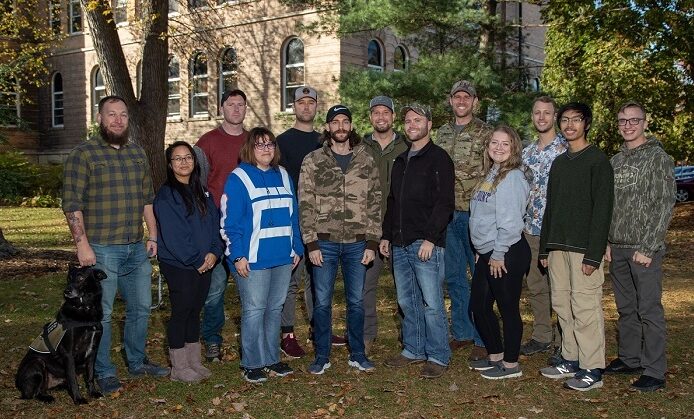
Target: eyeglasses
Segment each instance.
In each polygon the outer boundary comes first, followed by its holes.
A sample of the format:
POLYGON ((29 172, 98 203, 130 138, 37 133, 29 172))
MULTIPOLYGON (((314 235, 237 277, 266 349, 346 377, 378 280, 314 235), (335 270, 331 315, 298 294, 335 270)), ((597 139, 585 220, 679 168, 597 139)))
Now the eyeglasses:
POLYGON ((276 146, 276 144, 272 142, 268 142, 266 143, 255 143, 255 145, 254 145, 257 150, 274 150, 276 146))
POLYGON ((173 161, 177 163, 178 164, 180 164, 185 161, 186 162, 192 162, 193 160, 193 156, 189 154, 185 156, 178 156, 171 159, 171 161, 173 161))
POLYGON ((583 121, 585 119, 582 117, 576 117, 570 118, 564 117, 560 119, 560 123, 563 124, 567 124, 570 122, 574 124, 578 124, 578 123, 583 121))
POLYGON ((627 119, 618 119, 618 125, 620 126, 633 125, 631 126, 637 125, 642 121, 645 119, 643 118, 631 118, 627 119))

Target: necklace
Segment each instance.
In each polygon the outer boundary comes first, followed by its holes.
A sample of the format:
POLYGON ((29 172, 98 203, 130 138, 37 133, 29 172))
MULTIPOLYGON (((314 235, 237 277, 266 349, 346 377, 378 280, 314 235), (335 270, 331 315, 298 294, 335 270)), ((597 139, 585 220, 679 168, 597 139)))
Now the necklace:
MULTIPOLYGON (((269 214, 268 227, 274 227, 273 213, 272 209, 273 209, 272 203, 274 198, 270 198, 270 189, 266 181, 265 176, 266 172, 261 169, 261 179, 266 190, 266 194, 268 195, 268 204, 269 214)), ((279 195, 279 189, 275 185, 275 189, 276 191, 278 197, 279 195)), ((273 170, 272 168, 267 171, 273 170)))

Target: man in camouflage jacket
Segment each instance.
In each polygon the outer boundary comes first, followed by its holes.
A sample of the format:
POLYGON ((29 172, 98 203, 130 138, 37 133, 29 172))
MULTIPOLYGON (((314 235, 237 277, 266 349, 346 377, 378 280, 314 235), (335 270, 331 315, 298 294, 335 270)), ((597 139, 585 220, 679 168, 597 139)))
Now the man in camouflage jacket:
POLYGON ((483 157, 485 140, 491 136, 492 127, 474 116, 473 112, 479 100, 474 86, 468 81, 462 80, 455 83, 451 89, 449 101, 454 114, 454 120, 440 127, 437 134, 436 144, 443 148, 453 160, 455 173, 455 210, 453 218, 448 227, 447 233, 445 259, 445 274, 448 291, 451 302, 451 330, 452 338, 450 345, 452 350, 460 349, 473 343, 475 344, 470 355, 470 360, 486 359, 486 351, 470 317, 469 312, 470 287, 467 273, 468 267, 472 276, 474 272, 475 258, 469 235, 469 204, 472 191, 483 173, 483 157))
POLYGON ((363 306, 363 290, 366 266, 374 260, 381 234, 381 189, 378 168, 351 125, 352 119, 350 110, 343 105, 335 105, 328 110, 326 121, 326 130, 323 135, 323 147, 308 154, 302 164, 299 182, 299 200, 302 235, 313 268, 314 306, 314 339, 316 359, 309 367, 309 372, 320 375, 330 366, 332 299, 338 264, 341 264, 347 305, 347 327, 350 352, 349 365, 361 371, 371 371, 375 367, 366 357, 363 338, 364 311, 363 306))

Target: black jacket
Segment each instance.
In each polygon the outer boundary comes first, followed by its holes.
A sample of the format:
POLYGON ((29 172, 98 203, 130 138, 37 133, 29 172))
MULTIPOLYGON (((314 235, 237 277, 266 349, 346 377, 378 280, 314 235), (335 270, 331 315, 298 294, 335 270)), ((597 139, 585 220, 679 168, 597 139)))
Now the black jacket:
POLYGON ((445 247, 446 232, 447 226, 452 217, 455 205, 454 190, 454 166, 450 156, 440 147, 430 142, 408 161, 407 157, 409 149, 397 157, 392 168, 390 191, 383 223, 383 238, 398 246, 406 246, 419 239, 425 239, 440 247, 445 247))

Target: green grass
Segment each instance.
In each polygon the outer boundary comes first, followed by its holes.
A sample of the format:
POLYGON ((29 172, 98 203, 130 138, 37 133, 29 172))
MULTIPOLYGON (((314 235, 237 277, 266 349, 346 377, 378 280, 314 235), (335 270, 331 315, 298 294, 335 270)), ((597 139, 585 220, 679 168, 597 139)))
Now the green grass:
MULTIPOLYGON (((677 418, 692 417, 694 410, 693 346, 694 286, 692 267, 669 260, 666 267, 664 301, 668 323, 668 388, 650 395, 627 391, 632 377, 606 376, 604 389, 583 393, 566 390, 557 382, 539 376, 537 370, 545 365, 545 353, 522 360, 523 378, 498 382, 485 380, 466 367, 467 351, 455 353, 450 368, 440 380, 420 380, 418 365, 395 371, 385 367, 382 361, 398 352, 395 294, 391 276, 383 275, 379 292, 379 338, 373 349, 377 370, 372 374, 359 373, 346 368, 347 354, 346 349, 334 349, 331 358, 333 367, 320 377, 305 372, 313 353, 306 358, 289 362, 297 373, 282 379, 271 379, 263 385, 249 385, 242 380, 238 365, 239 301, 234 284, 227 289, 226 306, 228 319, 224 330, 226 361, 212 364, 213 378, 196 385, 175 383, 165 379, 127 380, 125 390, 117 396, 96 400, 85 406, 75 407, 65 391, 52 391, 57 399, 52 405, 20 400, 14 385, 14 373, 30 342, 40 331, 42 325, 51 319, 60 305, 65 273, 33 277, 29 276, 0 281, 0 409, 5 417, 153 417, 157 416, 198 417, 210 416, 271 418, 280 417, 446 417, 507 417, 511 418, 608 417, 612 418, 657 417, 677 418)), ((60 237, 54 226, 24 241, 16 239, 21 229, 16 223, 27 223, 24 212, 29 212, 40 225, 56 226, 63 222, 61 211, 47 212, 1 208, 3 228, 12 231, 14 243, 52 243, 49 237, 60 237), (8 222, 6 216, 10 212, 16 221, 8 222)), ((152 313, 148 345, 149 356, 156 362, 167 363, 165 327, 169 308, 165 305, 152 313)), ((611 359, 616 353, 615 324, 617 317, 610 286, 606 284, 604 298, 607 339, 607 358, 611 359)), ((344 331, 345 308, 342 287, 338 284, 334 309, 334 324, 338 334, 344 331)), ((119 356, 120 342, 116 337, 112 354, 122 378, 126 378, 124 364, 119 356)), ((122 333, 123 305, 119 300, 114 313, 116 336, 122 333)), ((299 314, 297 336, 305 340, 308 327, 299 314)), ((524 300, 522 306, 525 325, 530 323, 529 308, 524 300)), ((683 232, 691 243, 694 232, 683 232)))
POLYGON ((6 239, 16 246, 53 249, 69 249, 74 245, 64 216, 60 208, 34 208, 0 207, 0 226, 6 239))

